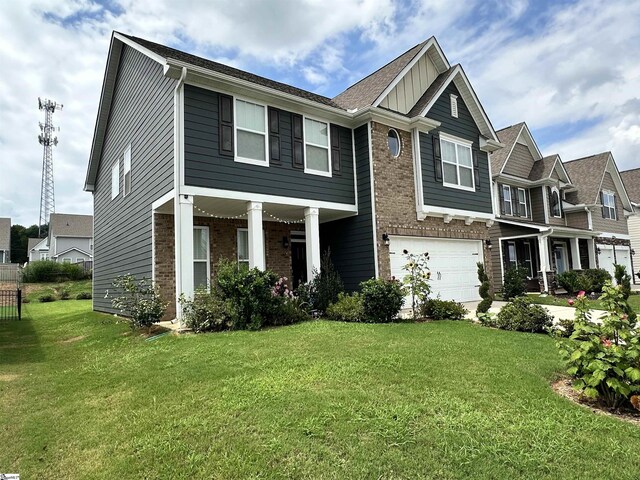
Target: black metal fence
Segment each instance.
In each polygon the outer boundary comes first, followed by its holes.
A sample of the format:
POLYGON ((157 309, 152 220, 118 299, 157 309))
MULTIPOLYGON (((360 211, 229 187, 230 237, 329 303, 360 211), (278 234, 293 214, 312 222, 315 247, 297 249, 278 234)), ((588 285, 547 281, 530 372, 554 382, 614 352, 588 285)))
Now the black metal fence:
POLYGON ((22 290, 18 288, 14 290, 0 290, 0 320, 21 320, 22 306, 22 290))

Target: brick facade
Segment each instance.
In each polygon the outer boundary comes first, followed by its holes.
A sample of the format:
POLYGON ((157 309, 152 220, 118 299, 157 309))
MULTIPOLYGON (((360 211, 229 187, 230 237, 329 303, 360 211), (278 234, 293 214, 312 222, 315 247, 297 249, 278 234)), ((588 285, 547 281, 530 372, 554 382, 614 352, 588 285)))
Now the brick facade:
POLYGON ((487 273, 492 279, 492 267, 490 259, 490 251, 485 243, 489 238, 489 230, 485 221, 476 221, 467 226, 463 220, 453 220, 447 224, 440 217, 428 217, 423 221, 417 220, 413 159, 411 133, 396 129, 400 135, 402 148, 399 156, 395 159, 389 151, 387 143, 388 132, 390 127, 376 122, 372 122, 372 146, 376 223, 376 238, 378 253, 379 277, 390 278, 390 262, 389 249, 382 240, 382 234, 459 239, 483 240, 484 260, 487 273))
MULTIPOLYGON (((158 284, 163 299, 169 303, 165 318, 175 318, 175 257, 174 222, 173 215, 161 214, 156 214, 154 221, 154 232, 155 257, 154 261, 155 275, 154 279, 158 284)), ((194 226, 209 226, 210 257, 211 263, 210 269, 212 276, 215 275, 215 264, 221 259, 237 260, 237 228, 247 228, 247 220, 216 219, 205 217, 194 217, 194 226)), ((305 230, 303 225, 272 222, 263 222, 265 233, 266 267, 281 276, 287 277, 291 281, 292 274, 291 249, 283 247, 283 238, 287 236, 290 240, 291 231, 305 230)))

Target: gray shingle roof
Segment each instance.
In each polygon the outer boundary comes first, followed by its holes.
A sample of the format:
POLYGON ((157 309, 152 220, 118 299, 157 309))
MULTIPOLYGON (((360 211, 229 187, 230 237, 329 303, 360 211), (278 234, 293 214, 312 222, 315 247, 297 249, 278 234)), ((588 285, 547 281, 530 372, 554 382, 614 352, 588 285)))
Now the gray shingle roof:
POLYGON ((359 109, 371 105, 392 82, 405 67, 410 63, 430 39, 428 39, 423 42, 413 47, 373 73, 354 84, 338 95, 332 100, 346 110, 353 109, 359 109))
POLYGON ((504 146, 504 147, 491 154, 491 161, 492 175, 496 175, 500 173, 509 156, 521 130, 525 122, 522 122, 496 131, 499 140, 504 146))
POLYGON ((10 250, 10 242, 11 222, 11 218, 0 218, 0 250, 10 250))
POLYGON ((547 156, 535 162, 528 177, 529 180, 534 181, 548 178, 552 172, 553 166, 555 165, 557 158, 557 154, 552 154, 554 155, 547 156))
POLYGON ((89 215, 63 214, 55 213, 50 216, 49 232, 51 236, 82 237, 93 237, 93 216, 89 215))
POLYGON ((611 152, 604 152, 602 153, 570 161, 564 162, 564 166, 568 173, 574 186, 578 188, 575 196, 578 204, 594 204, 599 202, 599 195, 600 187, 610 153, 611 152))
POLYGON ((286 93, 319 103, 324 105, 341 108, 336 102, 329 98, 295 87, 260 76, 191 54, 137 37, 120 33, 123 36, 137 43, 145 48, 162 57, 176 60, 223 74, 286 93))
POLYGON ((412 117, 419 115, 434 98, 441 87, 449 80, 455 69, 459 64, 453 66, 438 76, 408 113, 407 116, 412 117))
POLYGON ((635 168, 637 169, 628 170, 620 173, 622 179, 630 199, 633 203, 640 204, 640 168, 635 168))
POLYGON ((44 240, 46 239, 42 238, 28 238, 28 253, 38 244, 44 240))

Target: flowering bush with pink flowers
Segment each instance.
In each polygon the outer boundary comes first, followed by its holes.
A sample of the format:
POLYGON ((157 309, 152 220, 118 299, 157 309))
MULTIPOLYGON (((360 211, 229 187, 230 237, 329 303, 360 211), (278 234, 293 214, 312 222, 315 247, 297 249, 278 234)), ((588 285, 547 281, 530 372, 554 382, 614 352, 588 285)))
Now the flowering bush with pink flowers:
POLYGON ((621 287, 607 282, 603 288, 603 294, 600 298, 607 311, 606 315, 601 319, 602 323, 593 323, 584 290, 579 292, 576 298, 569 301, 576 308, 574 326, 574 331, 568 340, 558 341, 558 348, 567 365, 567 373, 572 376, 574 388, 588 397, 600 400, 607 407, 616 409, 629 403, 630 395, 640 391, 640 337, 635 329, 635 319, 628 315, 629 307, 621 287))

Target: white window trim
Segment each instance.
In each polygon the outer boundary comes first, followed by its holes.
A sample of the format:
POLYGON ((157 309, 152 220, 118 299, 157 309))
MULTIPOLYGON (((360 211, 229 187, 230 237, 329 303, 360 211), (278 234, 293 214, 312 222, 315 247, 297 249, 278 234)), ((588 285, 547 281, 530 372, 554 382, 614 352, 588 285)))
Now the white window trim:
POLYGON ((111 198, 112 200, 118 197, 119 193, 120 179, 119 162, 119 158, 112 167, 111 172, 111 198))
POLYGON ((606 212, 607 211, 609 216, 605 217, 605 219, 617 221, 617 214, 615 202, 615 192, 607 190, 602 190, 603 198, 603 206, 606 212), (613 200, 613 206, 607 205, 605 199, 608 195, 613 200), (613 217, 609 215, 611 215, 611 210, 613 213, 613 217))
POLYGON ((62 261, 62 263, 72 263, 72 259, 70 258, 63 258, 62 261))
POLYGON ((549 205, 552 206, 553 204, 553 197, 554 191, 558 196, 558 215, 555 215, 555 213, 551 212, 553 218, 562 218, 562 209, 561 204, 562 200, 560 194, 560 193, 556 187, 552 187, 551 192, 551 194, 549 200, 549 205))
POLYGON ((389 128, 389 130, 387 136, 387 145, 389 152, 394 159, 399 157, 402 152, 402 141, 400 135, 396 129, 394 128, 389 128), (397 138, 398 144, 398 152, 395 156, 391 151, 388 144, 388 137, 390 132, 394 131, 392 132, 394 132, 397 138))
POLYGON ((502 185, 502 195, 503 201, 506 207, 507 201, 505 195, 505 190, 506 188, 509 192, 509 202, 508 200, 509 208, 509 212, 507 213, 505 208, 505 210, 504 214, 506 215, 513 216, 513 204, 512 191, 511 186, 507 185, 502 185))
MULTIPOLYGON (((240 250, 240 237, 239 232, 247 232, 247 242, 248 240, 248 228, 237 228, 236 237, 236 260, 238 264, 246 264, 249 268, 249 257, 245 260, 241 260, 239 256, 240 250)), ((266 233, 263 228, 264 248, 263 247, 264 260, 264 264, 266 268, 267 262, 267 252, 266 233)))
POLYGON ((129 144, 125 150, 123 156, 123 181, 124 179, 123 188, 123 197, 125 197, 131 193, 132 183, 131 177, 129 183, 129 192, 127 192, 127 188, 126 179, 127 174, 131 175, 131 144, 129 144))
POLYGON ((442 172, 443 186, 462 190, 475 192, 475 178, 473 162, 473 150, 472 148, 473 142, 453 136, 444 133, 440 133, 440 141, 442 172), (462 166, 462 168, 468 168, 471 172, 473 186, 469 187, 458 184, 449 183, 445 181, 444 170, 444 164, 446 163, 451 165, 455 165, 450 162, 445 162, 443 153, 442 140, 456 144, 456 169, 458 181, 460 180, 460 169, 461 167, 458 162, 457 145, 469 148, 471 159, 471 167, 462 166))
POLYGON ((267 167, 269 167, 269 160, 268 131, 269 127, 268 118, 268 109, 267 105, 251 99, 234 96, 233 99, 233 113, 234 155, 234 159, 236 162, 267 167), (263 132, 238 126, 237 111, 237 101, 241 101, 264 107, 265 124, 265 131, 263 132), (243 131, 263 135, 265 147, 265 160, 259 160, 238 156, 238 137, 237 133, 238 129, 243 131))
MULTIPOLYGON (((193 258, 193 263, 202 263, 206 262, 207 270, 207 288, 209 289, 211 286, 211 279, 210 250, 210 244, 211 240, 209 234, 209 226, 200 226, 194 225, 193 228, 195 230, 202 230, 206 231, 207 242, 207 246, 206 253, 207 251, 207 256, 206 260, 198 259, 193 258)), ((195 285, 195 274, 194 276, 194 287, 195 285)))
POLYGON ((303 134, 304 156, 304 173, 327 177, 332 177, 331 143, 331 135, 329 122, 321 119, 309 116, 303 116, 303 134), (307 145, 313 146, 319 148, 327 149, 328 167, 328 171, 326 172, 312 169, 307 167, 307 145), (307 132, 306 125, 306 119, 326 124, 327 126, 327 146, 315 144, 311 142, 307 142, 306 133, 307 132))
POLYGON ((77 256, 76 260, 76 264, 82 262, 83 264, 85 260, 83 259, 85 258, 78 258, 77 256))
POLYGON ((451 116, 455 118, 458 118, 458 112, 457 95, 451 94, 450 93, 450 98, 451 116))
POLYGON ((523 188, 517 188, 517 201, 519 205, 524 205, 524 215, 521 215, 528 218, 529 216, 529 212, 527 200, 527 193, 525 189, 523 188), (519 194, 522 190, 524 198, 524 202, 523 204, 520 200, 520 196, 519 194))

